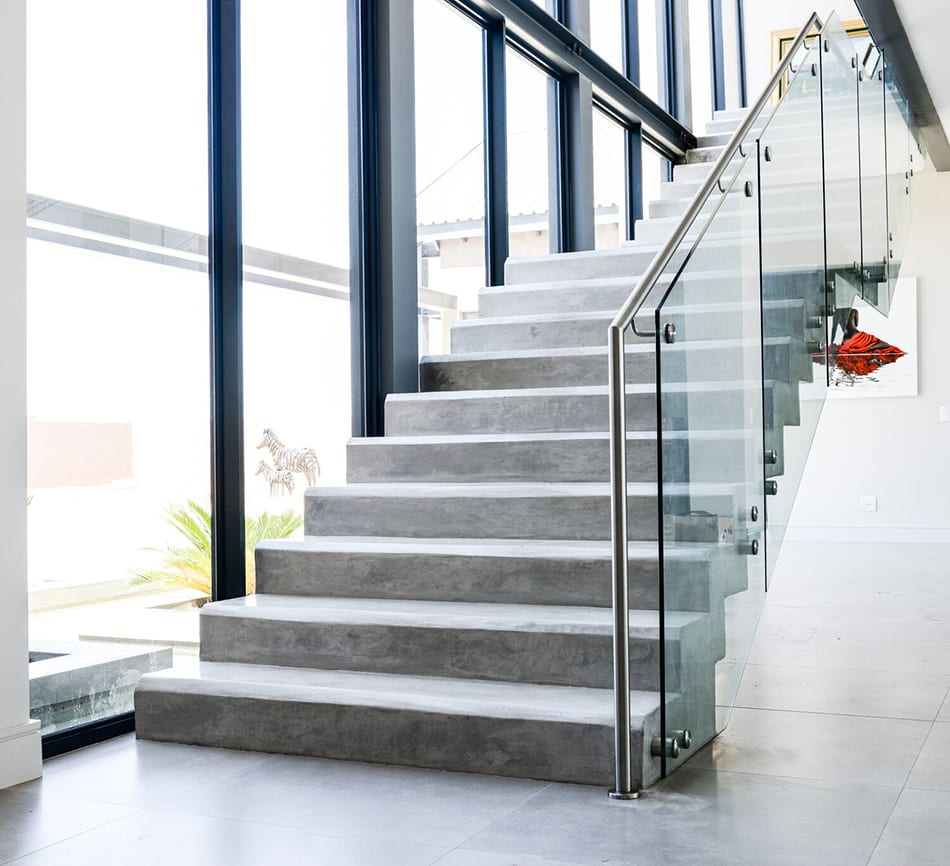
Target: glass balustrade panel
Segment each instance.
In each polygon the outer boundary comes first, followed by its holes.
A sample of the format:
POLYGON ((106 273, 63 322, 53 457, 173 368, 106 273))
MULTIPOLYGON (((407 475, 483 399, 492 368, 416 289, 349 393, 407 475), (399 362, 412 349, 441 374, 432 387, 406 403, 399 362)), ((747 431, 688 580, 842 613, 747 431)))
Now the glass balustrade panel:
POLYGON ((861 189, 862 274, 862 299, 887 315, 891 301, 887 276, 888 254, 887 194, 884 69, 882 62, 875 68, 860 68, 858 77, 861 189))
POLYGON ((834 285, 835 305, 840 312, 831 321, 831 339, 837 338, 845 325, 847 313, 855 296, 860 296, 863 287, 861 276, 861 205, 857 77, 858 55, 837 15, 832 13, 821 32, 820 71, 822 86, 823 154, 825 177, 825 209, 827 264, 827 279, 834 285))
POLYGON ((765 427, 767 539, 767 577, 774 571, 827 391, 827 337, 822 156, 820 45, 816 39, 796 67, 798 71, 784 87, 781 101, 758 133, 759 205, 760 209, 763 329, 765 346, 764 423, 765 427))
POLYGON ((627 357, 629 418, 645 418, 631 407, 648 396, 636 389, 638 364, 654 364, 659 434, 660 519, 638 514, 638 485, 630 484, 630 539, 659 537, 660 563, 659 591, 661 660, 660 669, 664 742, 663 771, 667 773, 692 753, 683 749, 683 730, 691 731, 693 751, 720 731, 728 718, 764 596, 763 414, 761 320, 758 259, 758 220, 755 196, 756 168, 754 157, 737 159, 724 182, 725 193, 715 193, 658 284, 653 325, 655 344, 629 343, 627 357), (671 753, 677 738, 681 750, 678 758, 671 753))

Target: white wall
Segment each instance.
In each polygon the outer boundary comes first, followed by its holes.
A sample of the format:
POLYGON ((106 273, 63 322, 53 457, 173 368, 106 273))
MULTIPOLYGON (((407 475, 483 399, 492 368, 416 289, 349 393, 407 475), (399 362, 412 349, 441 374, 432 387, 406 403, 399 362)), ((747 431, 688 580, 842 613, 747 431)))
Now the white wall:
POLYGON ((950 172, 915 176, 912 192, 913 218, 901 275, 918 278, 918 396, 886 399, 830 400, 825 404, 792 517, 789 537, 819 539, 831 537, 891 541, 950 541, 950 422, 939 421, 940 406, 950 407, 950 357, 947 352, 946 328, 950 315, 950 295, 946 264, 946 245, 950 232, 950 212, 945 205, 950 198, 950 172), (859 512, 858 503, 861 495, 877 495, 877 513, 859 512))
POLYGON ((4 0, 0 5, 0 203, 0 789, 37 776, 41 773, 39 725, 29 721, 28 649, 27 644, 26 487, 25 268, 25 0, 4 0))

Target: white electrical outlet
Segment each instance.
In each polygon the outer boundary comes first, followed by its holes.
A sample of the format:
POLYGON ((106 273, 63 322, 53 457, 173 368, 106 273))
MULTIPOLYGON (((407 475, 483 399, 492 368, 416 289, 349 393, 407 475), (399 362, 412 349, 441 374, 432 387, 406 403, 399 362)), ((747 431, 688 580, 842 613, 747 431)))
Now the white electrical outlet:
POLYGON ((939 421, 945 423, 950 422, 950 406, 939 406, 939 421))
POLYGON ((861 496, 860 498, 859 507, 862 512, 877 512, 877 496, 861 496))

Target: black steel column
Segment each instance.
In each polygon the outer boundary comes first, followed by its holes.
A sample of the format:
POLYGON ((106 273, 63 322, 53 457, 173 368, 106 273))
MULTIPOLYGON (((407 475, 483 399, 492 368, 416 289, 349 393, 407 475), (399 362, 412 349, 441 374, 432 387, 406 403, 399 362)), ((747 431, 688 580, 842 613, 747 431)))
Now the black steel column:
POLYGON ((491 286, 504 285, 504 267, 508 254, 509 235, 507 197, 507 128, 505 23, 500 21, 483 29, 484 168, 485 172, 485 241, 486 283, 491 286))
MULTIPOLYGON (((642 164, 642 134, 640 125, 636 125, 625 129, 625 194, 626 238, 635 239, 635 222, 643 217, 642 164)), ((640 76, 638 0, 622 0, 623 50, 623 74, 634 84, 639 86, 640 76)))
POLYGON ((713 111, 726 109, 724 57, 723 21, 722 0, 709 0, 711 78, 713 111))
MULTIPOLYGON (((563 76, 551 85, 549 120, 554 131, 550 138, 551 213, 554 217, 551 249, 558 252, 594 249, 595 242, 593 164, 593 97, 591 81, 578 74, 563 76)), ((560 22, 583 42, 589 42, 590 21, 589 0, 562 0, 553 6, 560 22)))
POLYGON ((240 0, 208 0, 209 114, 209 251, 211 386, 212 597, 218 600, 246 595, 244 515, 244 474, 242 296, 241 164, 240 89, 240 0))
POLYGON ((744 21, 743 0, 736 0, 737 34, 738 76, 739 98, 739 103, 741 108, 747 107, 747 83, 744 28, 744 21))
POLYGON ((418 390, 418 295, 416 255, 413 41, 413 0, 348 0, 348 57, 350 137, 350 275, 353 435, 374 436, 384 434, 384 407, 386 394, 418 390))

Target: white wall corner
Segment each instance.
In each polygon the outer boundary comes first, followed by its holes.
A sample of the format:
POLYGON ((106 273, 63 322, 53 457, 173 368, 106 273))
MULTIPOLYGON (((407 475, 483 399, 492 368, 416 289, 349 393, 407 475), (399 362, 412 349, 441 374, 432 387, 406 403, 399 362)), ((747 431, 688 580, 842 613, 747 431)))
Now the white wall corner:
POLYGON ((9 728, 0 729, 0 789, 38 778, 42 773, 42 746, 39 720, 30 720, 29 722, 9 728))

